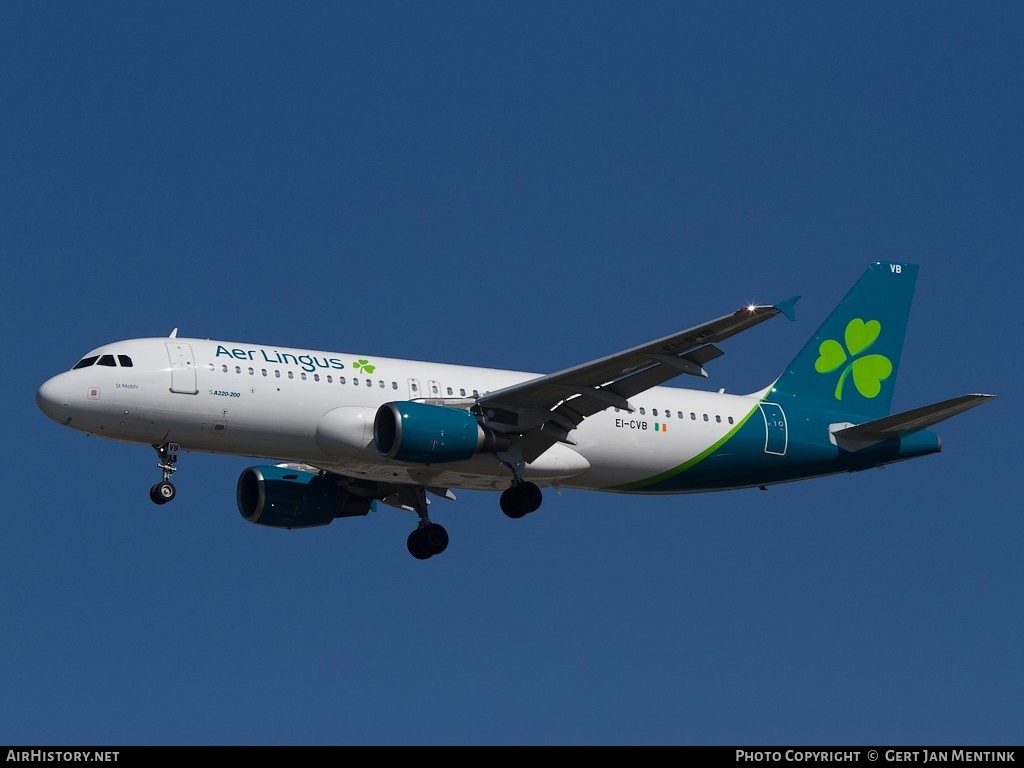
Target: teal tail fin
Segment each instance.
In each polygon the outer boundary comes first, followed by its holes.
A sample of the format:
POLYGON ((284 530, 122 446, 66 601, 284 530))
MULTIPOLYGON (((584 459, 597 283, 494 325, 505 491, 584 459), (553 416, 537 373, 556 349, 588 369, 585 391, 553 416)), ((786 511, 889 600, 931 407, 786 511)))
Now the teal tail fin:
POLYGON ((771 397, 792 396, 830 402, 837 411, 875 419, 889 414, 918 271, 918 265, 890 262, 876 262, 870 266, 798 354, 775 384, 771 397))

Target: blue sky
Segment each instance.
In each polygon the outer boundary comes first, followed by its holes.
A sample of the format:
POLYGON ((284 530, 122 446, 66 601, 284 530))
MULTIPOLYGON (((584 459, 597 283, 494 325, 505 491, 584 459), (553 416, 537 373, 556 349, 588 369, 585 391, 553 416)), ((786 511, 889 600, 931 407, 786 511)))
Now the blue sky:
POLYGON ((1017 412, 1022 378, 1016 293, 1021 283, 1024 123, 1024 8, 1018 3, 607 2, 10 3, 0 4, 0 248, 6 316, 0 544, 0 744, 815 744, 1020 744, 1024 719, 1024 666, 1017 412), (893 259, 922 265, 893 408, 903 410, 969 392, 993 392, 1001 398, 939 426, 944 453, 880 470, 752 491, 656 498, 564 491, 523 521, 503 517, 495 494, 467 492, 431 512, 452 537, 444 555, 420 563, 404 547, 415 517, 394 509, 293 533, 247 525, 234 506, 235 478, 254 461, 190 453, 180 459, 175 502, 156 508, 146 494, 159 475, 152 450, 88 437, 53 424, 34 405, 37 385, 105 341, 166 333, 551 372, 758 302, 802 294, 795 323, 778 318, 728 342, 703 387, 751 392, 774 378, 871 261, 893 259))

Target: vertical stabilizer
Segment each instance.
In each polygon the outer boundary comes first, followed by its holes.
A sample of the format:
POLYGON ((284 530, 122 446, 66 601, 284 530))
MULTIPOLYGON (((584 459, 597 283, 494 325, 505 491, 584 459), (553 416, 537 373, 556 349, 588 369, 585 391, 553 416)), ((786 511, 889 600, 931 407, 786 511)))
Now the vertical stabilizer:
POLYGON ((838 411, 875 419, 889 414, 918 271, 918 265, 890 262, 877 262, 871 265, 799 353, 775 384, 771 398, 788 397, 809 398, 829 403, 838 411))

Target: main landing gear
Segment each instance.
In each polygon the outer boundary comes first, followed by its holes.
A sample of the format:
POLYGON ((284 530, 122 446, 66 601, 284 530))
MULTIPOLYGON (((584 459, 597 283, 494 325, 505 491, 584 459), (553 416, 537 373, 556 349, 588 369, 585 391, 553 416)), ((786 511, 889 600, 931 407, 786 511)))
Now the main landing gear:
MULTIPOLYGON (((439 524, 430 522, 424 486, 413 486, 403 490, 401 500, 403 505, 416 511, 420 519, 418 527, 409 534, 407 541, 408 550, 412 556, 420 560, 425 560, 444 551, 449 544, 449 537, 445 528, 439 524)), ((536 484, 520 479, 500 494, 500 505, 504 514, 513 519, 521 518, 539 508, 542 501, 542 492, 536 484)))
POLYGON ((500 506, 504 514, 510 518, 517 519, 537 510, 542 502, 542 493, 538 486, 532 482, 524 480, 523 475, 524 462, 518 449, 499 454, 499 460, 509 468, 513 476, 512 484, 500 495, 500 506))
POLYGON ((542 501, 542 492, 536 484, 528 481, 520 480, 501 493, 500 500, 500 506, 504 514, 510 518, 517 519, 537 510, 540 506, 542 501))
POLYGON ((408 535, 407 546, 411 555, 417 559, 424 560, 441 553, 448 547, 449 537, 445 528, 439 524, 430 521, 428 515, 428 506, 425 493, 425 489, 421 486, 416 486, 411 489, 413 496, 410 504, 419 516, 420 520, 417 528, 408 535))
POLYGON ((159 461, 157 466, 163 471, 163 480, 152 486, 149 493, 151 500, 156 504, 161 505, 171 501, 176 496, 176 490, 169 477, 176 471, 176 464, 180 447, 178 443, 167 443, 153 446, 157 452, 159 461))

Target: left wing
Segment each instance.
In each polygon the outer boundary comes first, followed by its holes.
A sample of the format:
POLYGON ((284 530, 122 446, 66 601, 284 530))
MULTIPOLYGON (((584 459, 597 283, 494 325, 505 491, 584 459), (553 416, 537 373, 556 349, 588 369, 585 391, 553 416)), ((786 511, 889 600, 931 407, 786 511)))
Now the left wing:
POLYGON ((474 409, 489 427, 498 431, 522 435, 523 460, 532 461, 556 442, 572 442, 568 434, 586 418, 609 407, 616 407, 632 412, 629 398, 684 373, 707 377, 704 364, 724 354, 715 344, 781 313, 792 319, 797 296, 779 304, 743 307, 730 314, 614 354, 481 395, 474 409))

